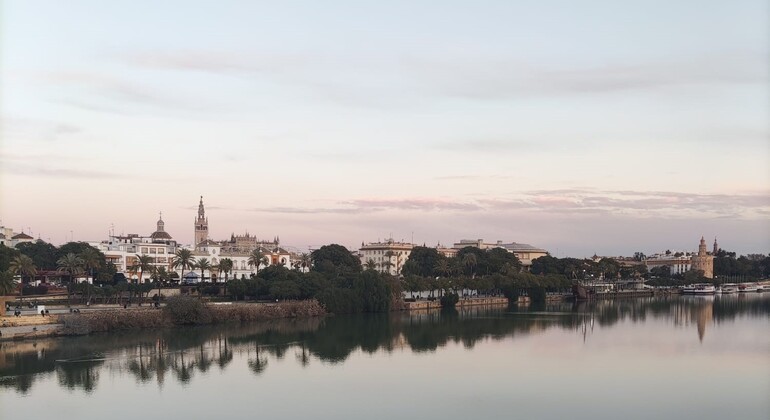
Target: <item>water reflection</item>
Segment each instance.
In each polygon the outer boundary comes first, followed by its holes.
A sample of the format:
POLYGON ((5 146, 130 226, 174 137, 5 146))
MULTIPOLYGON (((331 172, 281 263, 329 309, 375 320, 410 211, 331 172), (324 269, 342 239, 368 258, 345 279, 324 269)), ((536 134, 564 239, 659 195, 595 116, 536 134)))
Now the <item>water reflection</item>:
POLYGON ((30 392, 36 381, 54 374, 60 387, 90 393, 98 387, 102 377, 113 375, 130 376, 139 384, 156 382, 162 388, 169 376, 181 384, 187 384, 213 370, 224 371, 236 357, 245 360, 249 370, 255 375, 262 375, 271 367, 271 361, 284 360, 288 354, 302 369, 316 363, 341 364, 354 352, 372 353, 407 349, 413 352, 435 352, 450 343, 458 343, 470 350, 483 340, 500 341, 535 335, 556 328, 576 331, 576 340, 590 340, 594 329, 610 328, 622 321, 634 323, 646 322, 650 318, 664 320, 675 328, 693 328, 693 336, 702 342, 712 325, 732 321, 739 317, 770 318, 770 294, 752 296, 651 298, 552 304, 539 307, 471 308, 460 311, 386 314, 370 316, 335 317, 297 320, 279 320, 251 325, 123 332, 74 338, 0 344, 0 387, 13 389, 22 394, 30 392))

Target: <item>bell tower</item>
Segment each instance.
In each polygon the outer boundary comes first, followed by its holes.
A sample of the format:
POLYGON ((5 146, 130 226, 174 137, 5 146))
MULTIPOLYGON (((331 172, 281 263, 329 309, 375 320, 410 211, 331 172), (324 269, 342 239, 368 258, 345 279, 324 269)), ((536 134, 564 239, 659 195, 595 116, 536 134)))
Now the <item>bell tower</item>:
POLYGON ((194 223, 195 229, 195 241, 194 246, 196 247, 202 242, 206 241, 208 238, 208 220, 205 216, 205 212, 202 195, 201 195, 198 210, 198 214, 197 218, 194 223))

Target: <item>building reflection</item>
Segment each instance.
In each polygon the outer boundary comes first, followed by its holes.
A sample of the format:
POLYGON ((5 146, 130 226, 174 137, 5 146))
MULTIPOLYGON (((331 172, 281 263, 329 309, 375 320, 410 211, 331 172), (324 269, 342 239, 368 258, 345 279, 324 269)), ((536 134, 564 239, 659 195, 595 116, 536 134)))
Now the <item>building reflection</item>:
POLYGON ((763 297, 693 299, 678 297, 617 300, 553 304, 537 307, 484 308, 478 307, 446 312, 435 311, 303 319, 287 319, 237 326, 225 326, 114 333, 68 339, 48 339, 35 342, 0 342, 0 387, 26 393, 37 380, 54 372, 60 387, 89 393, 96 389, 105 371, 111 374, 130 375, 139 383, 155 383, 161 388, 169 376, 180 383, 186 384, 214 369, 226 370, 236 358, 245 360, 247 368, 255 375, 260 376, 271 366, 271 360, 280 361, 287 357, 305 369, 316 360, 329 364, 342 363, 354 352, 372 353, 405 350, 416 352, 436 352, 451 342, 471 349, 482 340, 512 340, 557 328, 574 331, 581 340, 589 340, 594 329, 610 327, 622 321, 636 323, 652 318, 667 320, 675 326, 695 327, 701 343, 712 324, 751 314, 767 317, 770 312, 770 295, 763 297))

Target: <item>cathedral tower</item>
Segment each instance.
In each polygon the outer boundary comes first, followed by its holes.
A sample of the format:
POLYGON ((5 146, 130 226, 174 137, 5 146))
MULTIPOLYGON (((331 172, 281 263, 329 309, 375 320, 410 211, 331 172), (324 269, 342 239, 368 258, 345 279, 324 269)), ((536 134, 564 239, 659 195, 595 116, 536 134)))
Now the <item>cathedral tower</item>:
POLYGON ((202 242, 206 241, 208 238, 208 221, 205 215, 205 211, 203 201, 201 195, 198 210, 198 214, 197 218, 194 223, 195 227, 195 241, 194 246, 198 246, 202 242))
POLYGON ((712 255, 716 256, 719 250, 719 249, 716 237, 715 238, 713 246, 713 251, 712 255))

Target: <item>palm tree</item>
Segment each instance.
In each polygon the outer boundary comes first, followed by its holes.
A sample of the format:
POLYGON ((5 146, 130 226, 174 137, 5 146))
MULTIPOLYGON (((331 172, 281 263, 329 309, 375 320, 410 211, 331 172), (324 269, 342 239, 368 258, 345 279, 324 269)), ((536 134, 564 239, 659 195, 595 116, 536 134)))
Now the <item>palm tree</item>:
POLYGON ((366 261, 365 266, 366 270, 375 270, 377 266, 377 263, 371 258, 366 261))
POLYGON ((17 256, 11 261, 9 266, 11 273, 21 276, 20 287, 20 297, 23 297, 24 276, 28 276, 30 282, 34 282, 34 277, 37 273, 37 269, 32 259, 26 255, 22 254, 17 256))
POLYGON ((70 279, 67 289, 67 305, 70 306, 70 298, 74 276, 83 273, 83 263, 82 259, 73 253, 68 253, 57 260, 57 271, 68 275, 70 279))
POLYGON ((387 257, 387 262, 382 263, 384 264, 382 265, 388 269, 386 270, 390 275, 390 268, 394 265, 392 262, 392 258, 397 254, 391 250, 387 250, 384 255, 387 257))
POLYGON ((90 246, 82 250, 79 256, 83 262, 83 268, 90 273, 93 283, 94 275, 94 270, 98 270, 101 266, 101 259, 98 250, 90 246))
POLYGON ((184 273, 185 269, 192 269, 194 263, 194 259, 191 250, 187 249, 180 249, 177 250, 173 259, 172 260, 172 267, 176 269, 177 268, 181 268, 181 275, 180 279, 184 281, 184 273))
POLYGON ((0 295, 8 295, 14 290, 15 286, 13 278, 13 274, 9 271, 0 272, 0 295))
POLYGON ((153 258, 148 255, 140 255, 136 254, 136 262, 129 268, 135 272, 139 270, 138 283, 142 283, 142 276, 145 271, 151 271, 153 268, 153 258))
POLYGON ((211 269, 211 265, 208 259, 206 258, 199 258, 195 263, 195 268, 200 269, 201 271, 201 283, 205 279, 204 274, 205 270, 209 270, 211 269))
POLYGON ((464 255, 462 259, 462 263, 465 267, 469 269, 471 273, 471 277, 474 278, 475 276, 474 269, 477 264, 477 259, 476 255, 471 253, 468 253, 464 255))
POLYGON ((255 268, 257 275, 259 270, 259 266, 263 264, 267 265, 267 259, 264 253, 259 249, 254 249, 249 256, 248 262, 249 266, 255 268))
POLYGON ((311 255, 308 253, 303 253, 300 255, 301 267, 303 268, 303 272, 305 269, 309 269, 311 264, 311 255))
POLYGON ((234 263, 233 262, 230 258, 222 258, 224 259, 220 260, 219 266, 219 270, 223 272, 224 272, 225 278, 225 282, 227 282, 229 277, 228 278, 228 273, 232 271, 234 263))
POLYGON ((165 267, 159 267, 154 269, 154 275, 157 283, 158 289, 158 304, 160 303, 161 291, 161 283, 166 282, 170 279, 170 275, 165 267))
POLYGON ((446 277, 450 275, 451 273, 451 268, 450 264, 448 260, 444 258, 442 258, 436 262, 436 264, 433 271, 439 275, 446 277))

